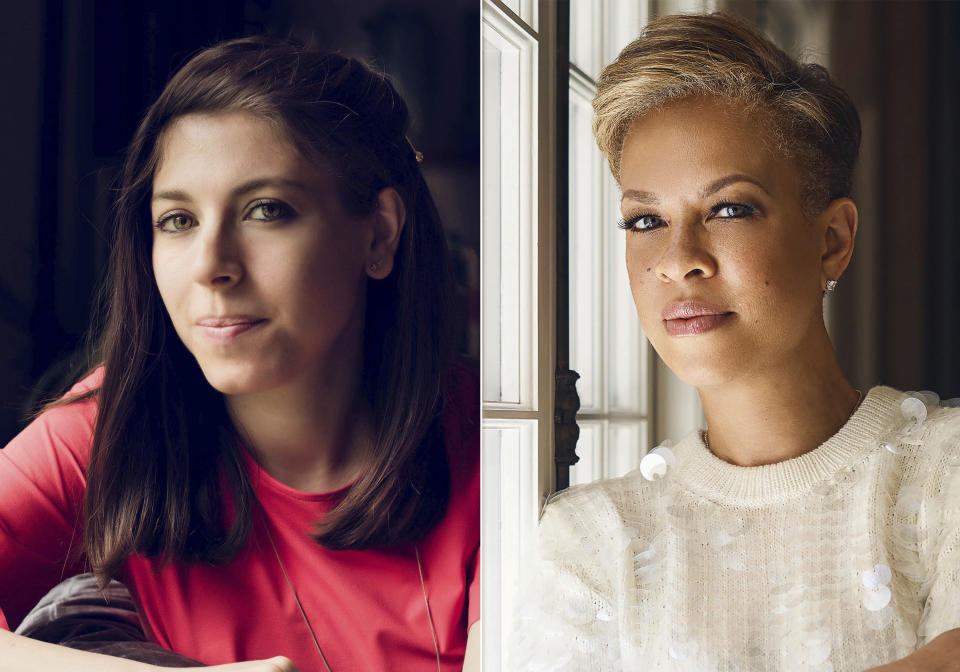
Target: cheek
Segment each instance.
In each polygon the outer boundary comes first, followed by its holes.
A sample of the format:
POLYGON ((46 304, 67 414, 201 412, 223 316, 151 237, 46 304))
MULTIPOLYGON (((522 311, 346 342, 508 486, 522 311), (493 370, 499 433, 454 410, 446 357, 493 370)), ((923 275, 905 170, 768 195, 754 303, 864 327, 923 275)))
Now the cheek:
POLYGON ((652 257, 649 250, 634 239, 639 235, 627 231, 625 259, 630 288, 639 317, 643 323, 649 310, 644 309, 655 297, 654 286, 657 280, 652 257))
POLYGON ((152 256, 152 264, 154 281, 164 305, 173 320, 176 321, 175 307, 181 290, 179 286, 183 284, 183 273, 176 268, 175 257, 155 250, 152 256))
POLYGON ((736 282, 739 287, 738 294, 743 297, 752 297, 750 310, 755 324, 769 323, 770 335, 779 334, 784 331, 806 333, 806 325, 820 310, 816 267, 804 249, 782 243, 767 254, 762 250, 745 251, 737 266, 736 282), (793 249, 795 253, 785 253, 781 251, 793 249))
POLYGON ((358 298, 364 280, 362 259, 353 245, 342 241, 328 241, 305 245, 294 254, 264 265, 272 277, 268 282, 273 292, 292 297, 297 297, 298 311, 321 321, 328 319, 339 321, 335 316, 349 311, 358 298))
POLYGON ((819 260, 817 251, 808 248, 801 243, 805 241, 789 241, 777 249, 778 254, 773 254, 762 262, 761 272, 766 280, 770 280, 770 287, 775 287, 783 293, 810 298, 811 295, 819 295, 817 289, 819 281, 819 260))
POLYGON ((191 322, 191 310, 190 302, 193 277, 189 254, 183 250, 171 245, 154 245, 152 253, 152 263, 153 279, 165 311, 173 326, 175 331, 185 343, 189 337, 189 326, 191 322))

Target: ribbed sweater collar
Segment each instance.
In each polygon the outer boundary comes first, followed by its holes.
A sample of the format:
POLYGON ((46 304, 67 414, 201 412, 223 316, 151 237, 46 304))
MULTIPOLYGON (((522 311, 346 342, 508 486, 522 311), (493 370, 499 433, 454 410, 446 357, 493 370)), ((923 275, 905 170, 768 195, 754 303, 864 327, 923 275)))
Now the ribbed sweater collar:
POLYGON ((738 506, 760 506, 786 500, 807 492, 857 461, 864 452, 877 446, 878 440, 887 434, 901 418, 900 407, 904 394, 889 387, 875 387, 868 392, 859 407, 838 432, 817 448, 801 456, 774 464, 752 467, 735 466, 718 458, 704 445, 699 431, 691 433, 673 448, 678 460, 675 476, 679 484, 713 501, 738 506))

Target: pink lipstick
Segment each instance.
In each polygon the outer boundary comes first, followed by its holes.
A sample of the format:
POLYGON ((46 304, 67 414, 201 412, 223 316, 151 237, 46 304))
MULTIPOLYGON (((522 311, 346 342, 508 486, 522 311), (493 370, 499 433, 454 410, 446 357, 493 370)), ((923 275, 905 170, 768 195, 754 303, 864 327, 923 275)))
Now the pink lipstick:
POLYGON ((734 313, 718 306, 701 301, 691 300, 678 301, 670 303, 662 312, 663 321, 666 332, 671 336, 687 336, 701 334, 712 330, 720 326, 733 317, 734 313))

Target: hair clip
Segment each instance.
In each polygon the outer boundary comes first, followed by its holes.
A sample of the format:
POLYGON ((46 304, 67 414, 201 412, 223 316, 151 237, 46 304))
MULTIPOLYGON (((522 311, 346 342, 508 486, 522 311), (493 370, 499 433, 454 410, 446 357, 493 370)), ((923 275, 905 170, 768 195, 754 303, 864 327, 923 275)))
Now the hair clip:
POLYGON ((413 152, 415 159, 417 163, 423 163, 423 154, 415 148, 412 142, 408 136, 404 136, 407 142, 413 152))

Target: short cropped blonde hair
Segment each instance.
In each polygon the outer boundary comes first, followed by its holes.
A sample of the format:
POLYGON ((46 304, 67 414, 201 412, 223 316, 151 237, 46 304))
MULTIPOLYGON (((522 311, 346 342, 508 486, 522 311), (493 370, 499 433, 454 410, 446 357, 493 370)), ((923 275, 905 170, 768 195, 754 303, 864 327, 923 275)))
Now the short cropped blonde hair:
POLYGON ((722 13, 703 15, 669 15, 652 20, 637 38, 602 72, 593 104, 594 113, 593 128, 599 147, 607 157, 614 177, 620 182, 620 156, 627 132, 634 119, 672 102, 691 97, 712 96, 738 101, 768 120, 774 146, 786 156, 794 158, 801 174, 803 207, 808 216, 820 212, 832 199, 850 195, 853 170, 859 150, 861 133, 859 117, 846 92, 835 83, 821 65, 795 61, 750 24, 722 13))

